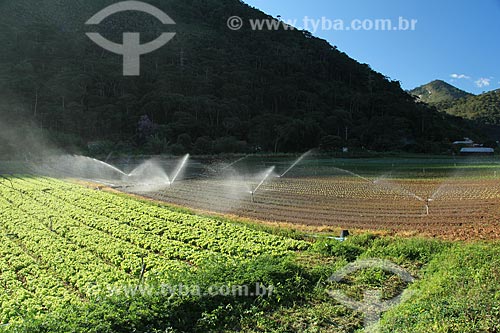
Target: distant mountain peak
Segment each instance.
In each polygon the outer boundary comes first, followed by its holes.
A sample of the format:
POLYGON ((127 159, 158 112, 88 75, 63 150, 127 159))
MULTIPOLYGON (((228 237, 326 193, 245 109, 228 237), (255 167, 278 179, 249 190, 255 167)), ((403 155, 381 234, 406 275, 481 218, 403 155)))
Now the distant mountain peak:
POLYGON ((414 89, 409 93, 417 97, 420 101, 425 103, 434 104, 456 100, 466 97, 474 96, 473 95, 458 88, 444 81, 440 80, 434 80, 434 81, 414 89))

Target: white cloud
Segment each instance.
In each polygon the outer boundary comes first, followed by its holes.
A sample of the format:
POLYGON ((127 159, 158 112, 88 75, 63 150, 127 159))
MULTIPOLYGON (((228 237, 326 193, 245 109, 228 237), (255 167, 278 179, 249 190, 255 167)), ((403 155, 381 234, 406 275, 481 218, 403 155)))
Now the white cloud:
POLYGON ((475 82, 476 86, 480 88, 486 87, 490 86, 491 80, 490 78, 481 78, 476 81, 475 82))
POLYGON ((449 76, 455 79, 470 79, 470 76, 468 76, 464 74, 452 74, 449 76))

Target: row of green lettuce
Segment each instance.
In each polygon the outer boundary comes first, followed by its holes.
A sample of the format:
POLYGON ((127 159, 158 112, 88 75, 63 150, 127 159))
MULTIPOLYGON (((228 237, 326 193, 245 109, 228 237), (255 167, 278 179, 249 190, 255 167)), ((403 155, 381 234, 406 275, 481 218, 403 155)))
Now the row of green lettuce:
POLYGON ((108 287, 138 285, 142 283, 166 283, 174 276, 184 276, 205 266, 213 266, 212 262, 236 263, 240 264, 258 255, 282 256, 309 245, 305 242, 272 235, 231 223, 169 210, 165 208, 51 179, 12 176, 0 178, 0 287, 0 325, 9 329, 29 316, 40 317, 57 309, 92 301, 92 297, 107 291, 108 287))

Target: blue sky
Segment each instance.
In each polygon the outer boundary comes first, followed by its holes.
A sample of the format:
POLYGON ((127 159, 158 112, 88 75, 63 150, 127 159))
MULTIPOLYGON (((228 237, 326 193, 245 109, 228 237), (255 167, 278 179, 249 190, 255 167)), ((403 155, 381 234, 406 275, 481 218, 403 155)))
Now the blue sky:
POLYGON ((343 20, 347 26, 355 19, 391 19, 397 24, 399 17, 418 20, 415 31, 336 31, 318 28, 314 35, 325 39, 360 62, 369 64, 373 69, 386 75, 392 79, 401 81, 403 88, 410 89, 437 79, 441 79, 467 91, 477 94, 482 92, 500 88, 500 0, 461 0, 324 0, 244 0, 248 4, 274 16, 280 15, 284 21, 297 20, 299 27, 303 28, 304 17, 320 20, 324 17, 332 21, 343 20))

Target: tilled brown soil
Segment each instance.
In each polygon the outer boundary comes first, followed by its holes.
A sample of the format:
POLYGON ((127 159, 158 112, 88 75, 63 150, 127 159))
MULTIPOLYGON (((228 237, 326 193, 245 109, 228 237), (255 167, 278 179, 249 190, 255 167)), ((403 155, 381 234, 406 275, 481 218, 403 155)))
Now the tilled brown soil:
POLYGON ((265 184, 252 196, 250 188, 255 185, 236 180, 230 181, 210 179, 185 180, 163 190, 151 193, 129 188, 127 191, 157 200, 188 207, 265 221, 340 228, 370 230, 381 230, 395 232, 410 232, 414 234, 451 239, 500 239, 500 182, 493 179, 473 179, 461 178, 441 180, 380 180, 374 183, 354 178, 327 177, 323 178, 302 178, 274 179, 265 184))

